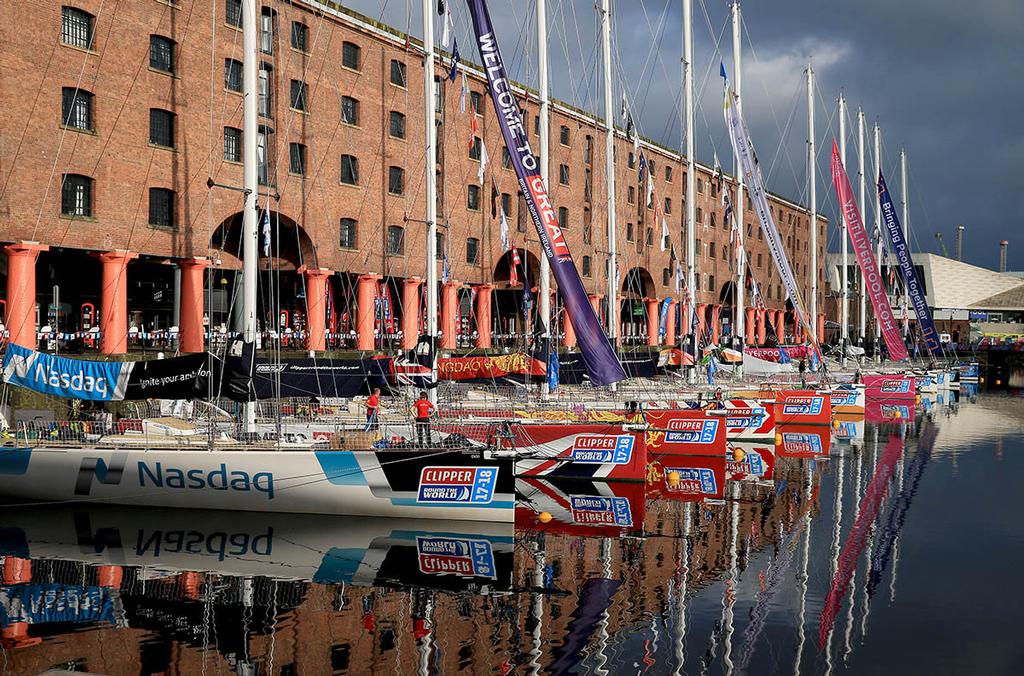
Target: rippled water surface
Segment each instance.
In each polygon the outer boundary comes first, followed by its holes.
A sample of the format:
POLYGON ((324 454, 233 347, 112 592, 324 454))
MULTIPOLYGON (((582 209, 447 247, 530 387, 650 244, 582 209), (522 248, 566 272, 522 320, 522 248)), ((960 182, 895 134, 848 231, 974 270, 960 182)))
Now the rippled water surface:
POLYGON ((1024 533, 1019 512, 1024 460, 1024 399, 981 396, 972 401, 924 401, 914 414, 883 424, 850 422, 837 429, 828 453, 816 454, 810 440, 785 452, 750 447, 772 479, 743 477, 744 464, 706 468, 714 497, 700 501, 664 486, 523 483, 516 527, 480 524, 79 507, 0 511, 0 553, 4 577, 0 592, 0 674, 35 674, 53 667, 110 674, 570 673, 805 674, 1016 674, 1024 663, 1019 627, 1024 615, 1024 533))

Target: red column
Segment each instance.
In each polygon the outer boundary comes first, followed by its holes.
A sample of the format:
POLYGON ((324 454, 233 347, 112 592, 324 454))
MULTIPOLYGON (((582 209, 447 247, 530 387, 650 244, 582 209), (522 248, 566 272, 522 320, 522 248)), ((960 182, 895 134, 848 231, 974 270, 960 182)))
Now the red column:
POLYGON ((676 312, 677 302, 670 298, 666 327, 665 344, 671 346, 675 344, 676 340, 676 312))
POLYGON ((647 314, 647 346, 657 346, 659 343, 659 301, 655 298, 645 298, 647 314))
POLYGON ((457 344, 457 321, 458 293, 461 283, 457 281, 450 281, 442 284, 441 305, 441 329, 443 333, 439 344, 440 349, 455 349, 457 344))
POLYGON ((356 328, 357 332, 356 349, 362 351, 373 351, 375 342, 374 338, 375 322, 375 302, 377 282, 381 279, 380 275, 371 273, 358 275, 356 294, 357 308, 357 315, 356 328))
POLYGON ((326 349, 326 335, 327 281, 332 272, 325 268, 310 268, 302 265, 297 271, 305 277, 306 307, 306 348, 310 351, 322 351, 326 349))
POLYGON ((766 341, 766 315, 767 311, 764 307, 757 310, 757 327, 756 329, 757 345, 762 347, 766 341))
POLYGON ((754 308, 746 308, 745 313, 745 335, 744 340, 747 345, 753 345, 755 342, 756 322, 755 317, 756 313, 754 308))
POLYGON ((104 355, 121 354, 127 351, 128 342, 127 337, 127 264, 137 258, 139 254, 125 250, 116 250, 102 253, 98 256, 102 263, 102 277, 100 323, 101 336, 100 341, 100 350, 104 355))
POLYGON ((704 335, 706 331, 706 304, 702 303, 696 303, 697 323, 697 336, 694 337, 695 341, 695 345, 700 345, 700 337, 704 335))
POLYGON ((593 309, 595 313, 598 317, 600 322, 601 314, 601 306, 600 302, 603 297, 603 294, 590 293, 592 294, 588 294, 588 298, 593 309))
POLYGON ((32 563, 30 559, 9 556, 4 559, 2 582, 6 585, 26 584, 32 581, 32 563))
POLYGON ((793 316, 794 330, 794 339, 797 343, 802 342, 803 336, 803 327, 800 322, 798 313, 795 308, 792 312, 793 316))
POLYGON ((775 326, 778 342, 781 344, 785 342, 785 311, 780 309, 780 310, 775 311, 775 326))
POLYGON ((417 276, 403 280, 402 297, 402 330, 403 334, 401 348, 407 350, 415 348, 419 337, 419 331, 421 310, 420 297, 420 290, 423 280, 417 276))
POLYGON ((119 565, 102 565, 96 567, 97 573, 97 578, 98 586, 113 589, 119 589, 123 578, 123 568, 119 565))
POLYGON ((477 336, 476 347, 483 349, 490 349, 492 345, 491 325, 492 327, 492 297, 494 286, 492 283, 485 283, 477 286, 476 305, 477 336))
POLYGON ((819 342, 825 342, 825 313, 819 313, 817 319, 817 337, 819 342))
POLYGON ((181 352, 192 353, 202 352, 204 348, 205 328, 203 324, 204 296, 204 278, 205 270, 212 262, 204 257, 193 257, 179 261, 178 265, 181 272, 179 346, 181 352))
POLYGON ((577 343, 576 335, 572 324, 568 309, 568 307, 563 306, 563 334, 562 345, 568 348, 575 347, 577 343))
POLYGON ((8 271, 6 293, 6 317, 3 322, 10 333, 10 342, 34 349, 37 345, 36 306, 36 274, 35 267, 39 252, 48 250, 49 246, 31 242, 21 242, 4 246, 8 259, 8 271))
POLYGON ((714 304, 712 307, 711 332, 711 343, 716 345, 719 343, 720 333, 720 324, 721 304, 714 304))

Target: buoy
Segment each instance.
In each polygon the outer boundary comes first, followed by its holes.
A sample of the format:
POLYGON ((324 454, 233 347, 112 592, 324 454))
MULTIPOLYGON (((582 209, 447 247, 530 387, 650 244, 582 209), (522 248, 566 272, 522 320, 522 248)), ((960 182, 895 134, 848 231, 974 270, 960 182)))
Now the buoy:
POLYGON ((1001 380, 996 378, 995 383, 996 386, 1000 386, 1001 384, 1001 380))
POLYGON ((832 426, 834 429, 838 429, 840 427, 840 423, 839 420, 833 420, 832 422, 832 426))
POLYGON ((553 519, 552 515, 548 512, 544 511, 538 515, 538 520, 542 523, 548 523, 553 519))
POLYGON ((782 441, 783 441, 781 433, 777 433, 775 436, 775 445, 779 446, 782 445, 782 441))
POLYGON ((668 485, 671 487, 676 487, 680 483, 681 479, 680 475, 678 471, 673 470, 669 472, 666 477, 668 485))
POLYGON ((919 404, 921 401, 921 397, 918 393, 916 396, 915 394, 915 403, 919 404))
POLYGON ((738 463, 743 461, 746 455, 744 451, 738 447, 733 450, 733 455, 734 461, 738 463))
POLYGON ((901 418, 901 413, 899 410, 895 410, 893 413, 893 415, 894 419, 898 419, 901 418))
POLYGON ((980 384, 984 384, 985 380, 985 378, 983 377, 979 377, 979 382, 980 384))

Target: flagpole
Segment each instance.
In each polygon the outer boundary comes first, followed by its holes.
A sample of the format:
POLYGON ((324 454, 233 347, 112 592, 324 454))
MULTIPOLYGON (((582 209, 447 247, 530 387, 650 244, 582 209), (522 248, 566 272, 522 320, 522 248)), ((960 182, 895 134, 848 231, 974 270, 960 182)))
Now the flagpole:
MULTIPOLYGON (((848 340, 848 301, 847 297, 848 281, 848 242, 845 219, 841 219, 841 239, 842 243, 841 266, 841 282, 840 286, 841 292, 841 319, 840 323, 841 337, 841 366, 845 369, 847 365, 846 348, 848 340)), ((840 148, 840 157, 845 170, 846 164, 846 100, 844 94, 840 93, 838 101, 840 148)))
MULTIPOLYGON (((862 211, 865 207, 865 118, 863 110, 859 108, 857 113, 858 131, 858 168, 859 190, 859 203, 862 211)), ((858 264, 861 274, 859 289, 859 334, 860 346, 863 347, 866 337, 866 276, 863 269, 858 264)))
MULTIPOLYGON (((426 259, 427 313, 426 332, 430 341, 431 367, 430 382, 437 382, 437 360, 436 355, 438 306, 437 289, 437 190, 435 165, 436 161, 436 135, 434 101, 434 33, 432 0, 422 0, 423 22, 424 69, 425 155, 425 218, 427 226, 426 259)), ((432 403, 436 403, 437 395, 436 387, 428 390, 428 398, 432 403)))
MULTIPOLYGON (((681 336, 691 332, 697 297, 695 269, 695 191, 696 169, 694 157, 695 150, 694 131, 693 44, 692 25, 692 0, 683 0, 683 44, 684 48, 683 63, 685 135, 686 146, 685 157, 686 165, 685 196, 686 218, 686 239, 687 293, 689 300, 686 304, 686 332, 680 331, 681 336)), ((691 347, 694 365, 688 370, 688 384, 693 385, 695 381, 698 346, 698 336, 693 331, 691 347)))
MULTIPOLYGON (((746 262, 743 252, 744 234, 744 182, 739 157, 734 148, 733 168, 736 181, 736 198, 733 205, 733 220, 737 235, 736 242, 737 251, 733 252, 736 264, 734 338, 739 338, 741 355, 742 353, 742 342, 745 337, 745 287, 744 270, 746 262)), ((732 36, 734 89, 738 114, 742 117, 742 66, 741 13, 739 0, 732 3, 732 36)), ((742 360, 736 370, 738 375, 742 377, 742 360)))
MULTIPOLYGON (((612 104, 611 50, 610 37, 610 0, 601 0, 602 56, 604 84, 604 105, 606 137, 606 163, 607 203, 606 212, 609 248, 608 289, 608 336, 614 350, 617 346, 618 322, 619 313, 617 279, 615 174, 614 155, 614 124, 612 104)), ((615 385, 611 384, 610 389, 615 392, 615 385)))
MULTIPOLYGON (((884 282, 884 274, 882 271, 882 242, 880 234, 881 232, 881 214, 879 201, 875 198, 874 202, 875 224, 874 236, 877 238, 876 249, 876 261, 878 262, 880 275, 883 275, 883 284, 884 282)), ((875 182, 880 174, 881 132, 879 125, 876 123, 873 128, 874 165, 875 182)), ((877 315, 875 321, 876 364, 881 362, 880 342, 881 336, 881 327, 877 315)))
MULTIPOLYGON (((539 77, 539 125, 540 129, 539 152, 541 177, 546 190, 549 186, 549 104, 546 11, 546 0, 537 0, 537 30, 539 77)), ((537 305, 542 327, 542 336, 546 352, 553 348, 550 344, 551 332, 550 290, 550 264, 548 258, 541 251, 539 274, 540 298, 537 305)), ((542 398, 546 399, 548 394, 547 386, 541 388, 542 398)))
MULTIPOLYGON (((813 68, 809 62, 806 70, 807 80, 808 148, 807 167, 809 182, 810 221, 810 242, 811 288, 810 315, 807 323, 812 332, 817 330, 818 307, 817 227, 815 134, 814 119, 814 73, 813 68)), ((812 336, 812 340, 817 341, 821 336, 812 336)))

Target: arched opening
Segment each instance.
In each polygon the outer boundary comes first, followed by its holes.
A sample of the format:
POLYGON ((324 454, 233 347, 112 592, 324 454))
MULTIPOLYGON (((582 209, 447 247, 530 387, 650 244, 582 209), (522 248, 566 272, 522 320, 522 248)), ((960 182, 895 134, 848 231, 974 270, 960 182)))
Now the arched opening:
POLYGON ((624 345, 637 345, 647 343, 647 308, 646 299, 655 297, 656 288, 653 278, 647 269, 642 267, 633 267, 623 276, 620 292, 620 304, 619 325, 621 338, 624 345))
POLYGON ((519 265, 513 265, 513 251, 508 251, 500 257, 495 265, 493 276, 495 287, 492 298, 492 342, 497 347, 522 347, 529 344, 529 338, 540 329, 537 317, 537 299, 540 264, 539 258, 529 250, 518 248, 519 265))
POLYGON ((720 334, 723 340, 729 339, 733 336, 735 319, 736 297, 736 286, 735 281, 731 280, 724 283, 721 288, 719 294, 719 303, 721 304, 720 319, 720 334))

